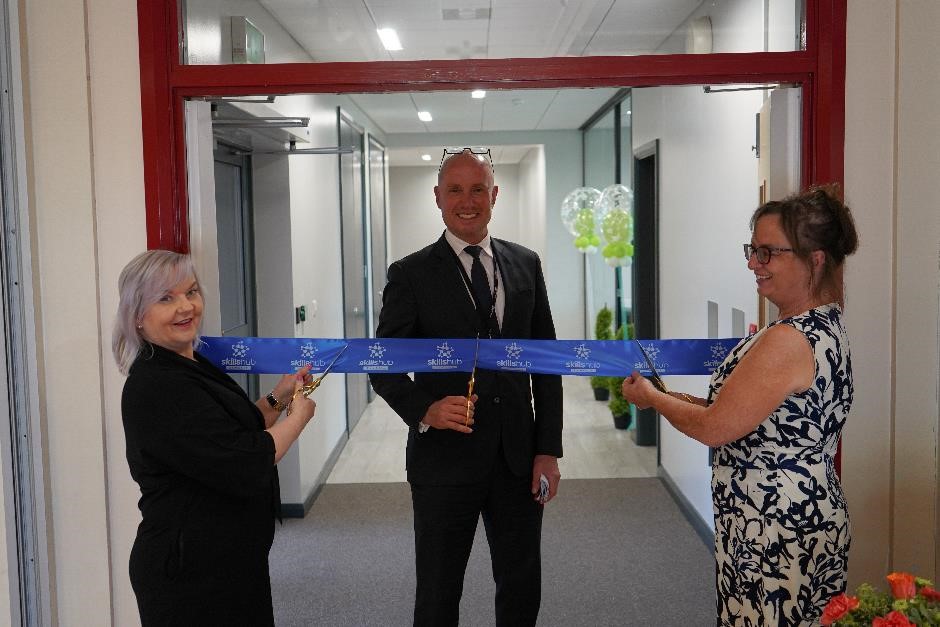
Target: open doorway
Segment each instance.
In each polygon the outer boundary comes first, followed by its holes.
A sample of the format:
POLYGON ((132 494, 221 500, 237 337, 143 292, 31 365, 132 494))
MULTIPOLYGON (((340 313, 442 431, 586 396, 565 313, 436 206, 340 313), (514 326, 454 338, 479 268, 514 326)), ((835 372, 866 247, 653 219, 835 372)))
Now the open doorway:
MULTIPOLYGON (((523 243, 541 255, 558 335, 567 339, 585 338, 589 294, 583 264, 593 264, 592 279, 612 295, 619 291, 626 311, 637 319, 640 338, 668 337, 705 337, 693 312, 703 291, 728 291, 723 301, 746 313, 755 306, 745 279, 741 298, 720 285, 737 283, 734 276, 747 270, 726 254, 747 233, 746 217, 754 207, 753 188, 757 167, 753 152, 753 118, 762 101, 761 92, 710 94, 700 86, 632 89, 631 105, 620 114, 631 116, 629 134, 620 127, 620 167, 613 150, 591 151, 602 172, 588 183, 602 187, 618 182, 616 174, 635 191, 634 255, 631 268, 614 269, 598 254, 588 256, 576 249, 558 214, 564 195, 585 183, 580 125, 617 90, 558 90, 548 99, 540 89, 487 96, 510 103, 563 103, 569 111, 580 98, 583 108, 565 127, 428 133, 398 132, 393 115, 402 99, 397 95, 356 94, 351 96, 307 94, 276 97, 271 103, 240 105, 243 114, 288 120, 298 116, 307 121, 305 128, 262 141, 260 130, 252 143, 255 248, 258 295, 258 335, 269 337, 350 337, 351 319, 363 338, 371 333, 380 308, 385 265, 439 238, 443 227, 432 193, 442 146, 491 145, 500 192, 492 223, 494 234, 523 243), (687 254, 656 255, 662 241, 674 252, 694 248, 697 255, 724 259, 729 273, 720 276, 707 273, 703 264, 687 264, 687 254), (664 194, 668 201, 666 218, 657 217, 657 203, 664 194), (337 124, 337 106, 342 108, 345 125, 337 124)), ((331 377, 318 393, 319 415, 317 446, 297 451, 297 495, 284 501, 303 504, 307 490, 325 482, 345 450, 359 420, 369 406, 364 384, 357 402, 341 377, 331 377)), ((628 436, 647 446, 659 443, 657 417, 639 418, 628 436)), ((375 466, 383 458, 394 468, 403 469, 402 434, 395 434, 389 456, 374 451, 360 456, 375 466)), ((613 125, 596 129, 600 147, 617 132, 613 125)), ((192 251, 198 257, 217 255, 203 242, 192 251)), ((433 107, 435 93, 421 94, 423 105, 433 107)), ((617 455, 599 453, 596 458, 611 461, 617 455)), ((539 118, 552 117, 548 106, 539 118)), ((588 405, 606 413, 606 405, 588 405)), ((611 419, 608 437, 615 437, 611 419)), ((381 476, 399 476, 379 469, 381 476)), ((570 385, 586 383, 574 377, 570 385)))

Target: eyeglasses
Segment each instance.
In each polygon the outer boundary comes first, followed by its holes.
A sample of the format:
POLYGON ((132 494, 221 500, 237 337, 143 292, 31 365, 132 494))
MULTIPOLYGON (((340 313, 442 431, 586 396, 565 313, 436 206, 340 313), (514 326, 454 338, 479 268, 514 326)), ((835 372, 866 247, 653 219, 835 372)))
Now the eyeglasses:
POLYGON ((489 148, 480 146, 474 146, 472 147, 445 147, 443 153, 439 170, 447 159, 449 155, 452 156, 461 154, 465 151, 469 151, 471 154, 478 155, 486 155, 491 168, 495 172, 492 161, 491 151, 489 148))
POLYGON ((746 260, 750 261, 751 257, 756 254, 758 262, 762 264, 768 264, 772 256, 776 256, 784 252, 791 252, 795 249, 790 248, 786 248, 763 246, 755 246, 748 244, 744 244, 743 247, 744 253, 746 260))

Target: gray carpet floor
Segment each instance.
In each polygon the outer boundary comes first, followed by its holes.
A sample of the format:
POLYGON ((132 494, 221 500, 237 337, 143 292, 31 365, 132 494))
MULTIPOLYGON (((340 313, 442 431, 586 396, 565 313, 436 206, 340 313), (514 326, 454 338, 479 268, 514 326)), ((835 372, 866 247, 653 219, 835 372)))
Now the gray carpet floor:
MULTIPOLYGON (((559 496, 546 507, 543 525, 543 583, 539 625, 560 627, 633 625, 678 626, 715 625, 713 553, 695 532, 658 478, 624 479, 563 480, 559 496)), ((377 484, 326 484, 305 519, 287 519, 278 528, 270 557, 276 623, 280 626, 411 626, 414 595, 414 552, 410 492, 406 483, 377 484)), ((481 521, 466 575, 460 624, 471 627, 493 625, 493 583, 483 526, 481 521)))

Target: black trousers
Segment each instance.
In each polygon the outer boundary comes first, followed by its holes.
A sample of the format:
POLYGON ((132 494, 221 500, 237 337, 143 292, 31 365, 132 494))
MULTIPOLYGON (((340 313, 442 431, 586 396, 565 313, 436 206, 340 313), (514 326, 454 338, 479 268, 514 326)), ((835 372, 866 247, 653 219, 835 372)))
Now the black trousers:
POLYGON ((432 627, 457 626, 459 621, 459 604, 463 588, 464 576, 478 521, 482 514, 491 557, 493 575, 496 586, 495 615, 497 627, 522 627, 535 625, 540 605, 541 583, 540 542, 543 506, 534 501, 531 491, 531 477, 514 477, 501 455, 490 475, 475 483, 457 486, 411 485, 414 514, 417 583, 414 622, 415 627, 432 627))

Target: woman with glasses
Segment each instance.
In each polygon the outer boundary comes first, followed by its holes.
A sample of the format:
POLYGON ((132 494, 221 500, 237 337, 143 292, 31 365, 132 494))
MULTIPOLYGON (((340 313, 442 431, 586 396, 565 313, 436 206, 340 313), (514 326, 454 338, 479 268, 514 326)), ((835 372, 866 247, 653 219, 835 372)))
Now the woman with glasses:
POLYGON ((640 408, 653 407, 680 431, 714 449, 712 485, 715 531, 718 625, 817 625, 827 600, 844 590, 850 537, 849 517, 834 463, 838 441, 853 399, 852 369, 842 311, 844 259, 856 250, 858 241, 853 219, 834 187, 819 187, 781 201, 768 202, 757 209, 751 219, 752 239, 743 246, 748 265, 756 279, 757 291, 779 308, 779 318, 737 345, 712 375, 707 398, 702 399, 679 393, 662 393, 636 371, 623 382, 623 396, 640 408))

